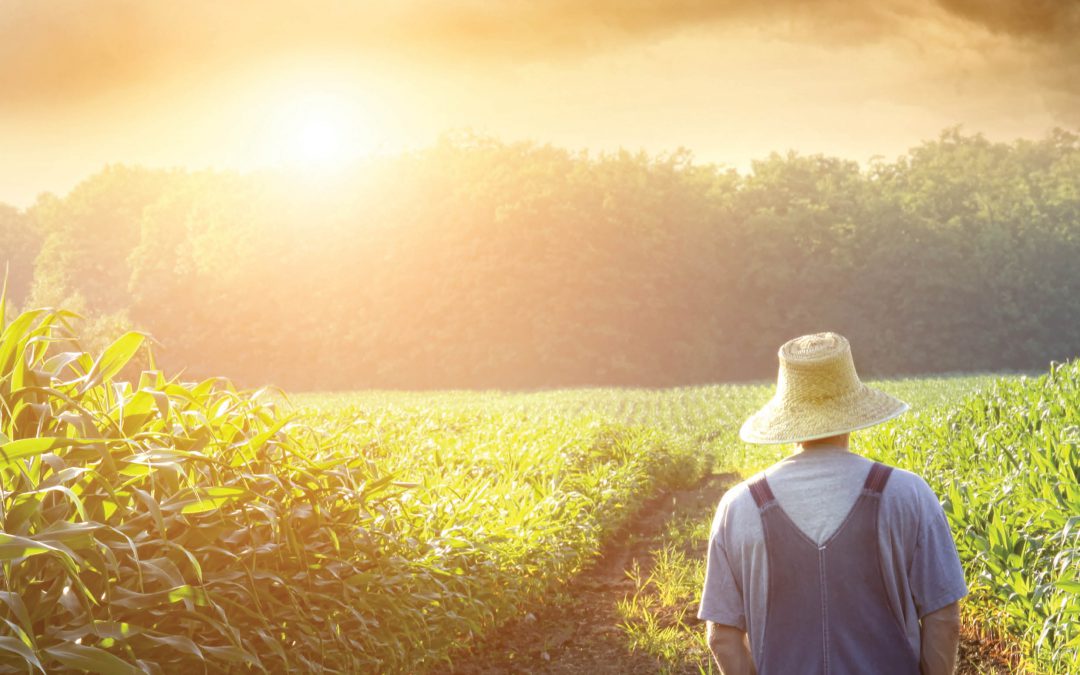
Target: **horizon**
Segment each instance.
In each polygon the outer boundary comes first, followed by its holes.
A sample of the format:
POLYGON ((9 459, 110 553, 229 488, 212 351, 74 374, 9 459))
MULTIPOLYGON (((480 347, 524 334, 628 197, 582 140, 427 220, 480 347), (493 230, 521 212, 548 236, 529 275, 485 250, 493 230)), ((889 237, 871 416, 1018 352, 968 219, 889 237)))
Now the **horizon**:
POLYGON ((367 169, 372 162, 433 149, 441 140, 460 134, 469 134, 508 145, 522 144, 534 147, 550 147, 570 153, 585 153, 590 160, 625 152, 634 154, 645 153, 651 160, 687 151, 694 165, 734 171, 742 177, 754 175, 754 164, 776 156, 823 157, 855 162, 863 173, 876 161, 893 163, 925 144, 938 141, 946 134, 954 130, 966 137, 981 137, 992 143, 1011 145, 1020 142, 1038 142, 1059 131, 1070 134, 1080 134, 1080 127, 1070 128, 1058 125, 1048 128, 1041 134, 1027 137, 999 138, 957 124, 944 127, 931 137, 919 139, 893 154, 874 153, 861 159, 823 151, 806 151, 796 148, 766 150, 760 155, 745 158, 741 164, 711 160, 684 146, 655 150, 622 146, 610 147, 572 147, 553 142, 527 138, 509 139, 476 133, 473 129, 445 130, 426 145, 355 157, 331 167, 308 167, 293 165, 272 165, 245 167, 210 165, 201 166, 153 164, 125 161, 105 161, 85 174, 74 178, 66 187, 48 188, 22 195, 23 199, 6 199, 0 194, 0 203, 23 212, 30 210, 40 198, 49 195, 64 198, 79 185, 113 167, 125 167, 150 171, 176 171, 189 174, 217 173, 255 179, 260 176, 304 178, 331 183, 336 179, 367 169))

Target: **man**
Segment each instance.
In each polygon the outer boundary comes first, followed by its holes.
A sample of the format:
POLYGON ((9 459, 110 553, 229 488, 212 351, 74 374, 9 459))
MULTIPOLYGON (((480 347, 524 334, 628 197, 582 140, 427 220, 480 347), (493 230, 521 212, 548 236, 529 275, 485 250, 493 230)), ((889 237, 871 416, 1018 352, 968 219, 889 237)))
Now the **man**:
POLYGON ((907 404, 883 392, 866 387, 858 379, 847 340, 832 332, 791 339, 779 349, 780 367, 776 395, 744 423, 739 434, 744 441, 762 444, 795 443, 798 451, 730 489, 720 501, 711 531, 706 576, 698 616, 706 621, 710 648, 724 675, 799 675, 803 674, 944 675, 954 671, 959 637, 958 602, 968 591, 948 523, 932 488, 916 474, 869 460, 848 451, 849 433, 896 417, 908 409, 907 404))

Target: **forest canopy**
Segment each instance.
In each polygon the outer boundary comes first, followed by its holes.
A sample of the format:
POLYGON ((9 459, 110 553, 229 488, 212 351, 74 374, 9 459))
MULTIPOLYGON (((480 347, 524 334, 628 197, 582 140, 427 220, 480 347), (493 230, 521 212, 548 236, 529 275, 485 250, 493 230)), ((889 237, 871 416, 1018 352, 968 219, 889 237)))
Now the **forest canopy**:
POLYGON ((423 388, 526 388, 583 385, 665 386, 773 377, 780 343, 802 333, 832 329, 849 337, 862 376, 1036 368, 1080 354, 1080 137, 1058 129, 1042 139, 999 143, 952 128, 893 161, 856 162, 820 155, 772 154, 744 173, 694 161, 692 154, 588 153, 459 133, 423 150, 371 160, 343 175, 315 180, 282 173, 244 174, 109 166, 62 197, 46 194, 24 211, 0 205, 0 266, 8 265, 8 296, 21 306, 61 306, 79 311, 102 338, 131 326, 154 335, 158 364, 196 376, 226 374, 247 385, 273 383, 292 389, 423 388))

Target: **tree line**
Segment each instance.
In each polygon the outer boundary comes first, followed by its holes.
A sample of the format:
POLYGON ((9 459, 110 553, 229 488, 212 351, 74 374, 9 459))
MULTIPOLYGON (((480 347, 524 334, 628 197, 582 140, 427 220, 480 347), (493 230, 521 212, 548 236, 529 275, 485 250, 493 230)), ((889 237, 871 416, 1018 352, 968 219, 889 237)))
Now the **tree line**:
POLYGON ((20 306, 61 306, 79 311, 102 340, 130 326, 152 333, 159 365, 195 377, 221 373, 250 386, 272 383, 291 389, 421 388, 526 388, 587 385, 665 386, 774 377, 777 346, 798 334, 832 329, 848 336, 863 377, 937 372, 1038 369, 1080 353, 1080 137, 1059 129, 1040 139, 1000 143, 953 128, 894 159, 866 164, 820 155, 772 154, 744 173, 697 161, 685 150, 658 155, 622 151, 596 154, 472 135, 449 135, 427 149, 370 160, 345 174, 321 180, 280 172, 244 174, 110 165, 62 197, 46 193, 25 211, 0 205, 0 265, 8 265, 8 294, 20 306))

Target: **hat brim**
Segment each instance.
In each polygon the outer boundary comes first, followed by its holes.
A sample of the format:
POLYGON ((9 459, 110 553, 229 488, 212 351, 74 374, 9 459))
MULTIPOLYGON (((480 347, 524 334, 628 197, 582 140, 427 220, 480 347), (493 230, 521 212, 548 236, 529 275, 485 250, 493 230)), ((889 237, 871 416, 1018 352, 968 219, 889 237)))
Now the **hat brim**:
POLYGON ((909 410, 908 404, 880 390, 861 385, 851 395, 811 405, 794 403, 775 397, 747 419, 740 429, 740 438, 745 442, 762 445, 793 443, 815 440, 863 429, 891 420, 909 410))

